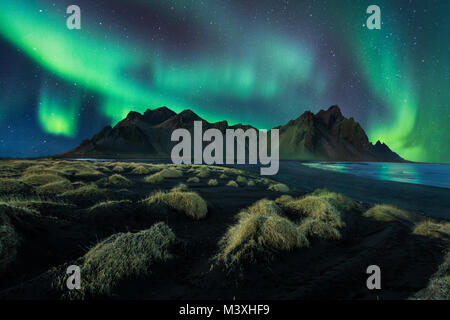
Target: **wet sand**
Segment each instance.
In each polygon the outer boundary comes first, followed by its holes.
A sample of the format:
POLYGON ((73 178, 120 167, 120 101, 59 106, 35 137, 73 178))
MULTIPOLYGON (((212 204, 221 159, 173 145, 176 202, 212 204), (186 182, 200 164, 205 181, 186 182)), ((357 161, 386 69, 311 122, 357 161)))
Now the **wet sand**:
MULTIPOLYGON (((412 211, 428 216, 443 219, 450 220, 450 189, 421 185, 389 181, 385 181, 343 173, 313 168, 303 165, 297 161, 281 161, 279 172, 274 178, 302 192, 309 192, 319 188, 325 188, 335 192, 342 193, 356 200, 372 204, 388 203, 412 211)), ((243 166, 236 166, 236 168, 259 172, 259 166, 254 166, 247 165, 243 166)))

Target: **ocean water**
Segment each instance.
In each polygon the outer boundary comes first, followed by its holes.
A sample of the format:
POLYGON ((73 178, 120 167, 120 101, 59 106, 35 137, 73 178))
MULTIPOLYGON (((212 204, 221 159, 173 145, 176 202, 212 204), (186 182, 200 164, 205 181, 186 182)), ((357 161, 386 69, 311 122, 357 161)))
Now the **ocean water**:
POLYGON ((315 168, 353 174, 359 176, 368 177, 383 180, 425 185, 446 188, 450 189, 450 164, 435 164, 413 163, 394 163, 372 162, 315 162, 311 163, 301 163, 304 165, 315 168))

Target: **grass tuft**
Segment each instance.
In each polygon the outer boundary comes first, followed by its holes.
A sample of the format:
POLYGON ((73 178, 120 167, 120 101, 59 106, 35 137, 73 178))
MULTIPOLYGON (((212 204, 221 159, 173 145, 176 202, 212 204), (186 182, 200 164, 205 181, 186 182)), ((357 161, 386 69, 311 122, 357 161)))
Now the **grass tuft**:
POLYGON ((94 179, 105 176, 103 175, 105 174, 98 170, 90 168, 84 168, 76 171, 74 176, 77 178, 82 179, 94 179))
POLYGON ((181 170, 174 168, 170 168, 170 167, 162 170, 158 172, 144 178, 144 182, 152 184, 159 184, 163 183, 165 179, 179 178, 183 176, 183 172, 181 170))
POLYGON ((50 173, 44 173, 40 174, 38 173, 34 173, 32 174, 24 175, 21 180, 25 182, 26 183, 34 186, 38 186, 45 185, 50 183, 61 182, 63 181, 66 182, 70 181, 56 174, 50 173))
POLYGON ((181 170, 174 168, 169 167, 162 170, 158 173, 156 174, 160 174, 164 178, 170 179, 171 178, 180 178, 183 176, 183 172, 181 170))
MULTIPOLYGON (((82 259, 81 272, 83 278, 82 285, 80 290, 75 290, 65 294, 65 298, 74 299, 82 299, 94 297, 108 297, 113 295, 115 289, 119 284, 125 280, 132 280, 141 277, 147 277, 152 273, 151 268, 155 263, 162 263, 172 258, 170 251, 177 242, 176 236, 170 228, 165 224, 160 222, 156 224, 149 229, 135 233, 119 233, 113 235, 99 243, 87 252, 82 259)), ((66 285, 67 276, 58 278, 55 285, 61 290, 67 292, 66 285)))
POLYGON ((288 186, 284 184, 280 183, 276 183, 278 184, 271 184, 268 189, 269 190, 282 193, 286 193, 290 192, 290 190, 288 186))
POLYGON ((61 197, 70 199, 75 201, 80 200, 93 200, 107 196, 108 192, 107 190, 99 188, 96 184, 92 183, 91 184, 85 185, 73 190, 71 190, 64 192, 60 195, 61 197))
POLYGON ((226 185, 226 186, 231 187, 238 188, 239 186, 237 182, 233 180, 230 180, 226 185))
POLYGON ((185 191, 189 191, 189 190, 188 186, 182 183, 179 183, 179 184, 171 189, 171 191, 178 191, 182 192, 185 191))
POLYGON ((197 177, 202 178, 208 178, 210 174, 210 173, 209 169, 205 167, 201 167, 200 169, 196 170, 196 173, 197 177))
POLYGON ((4 196, 0 198, 0 205, 5 205, 13 208, 17 208, 21 209, 30 214, 37 214, 50 212, 57 211, 64 211, 73 206, 63 201, 57 200, 50 198, 43 198, 40 196, 29 197, 9 196, 4 196))
POLYGON ((187 182, 190 183, 199 183, 200 181, 201 180, 197 177, 191 177, 187 179, 187 182))
POLYGON ((244 185, 248 184, 248 182, 247 178, 244 177, 240 175, 236 178, 236 182, 240 184, 244 184, 244 185))
POLYGON ((194 192, 179 192, 181 191, 162 192, 160 191, 153 194, 144 200, 143 199, 143 204, 151 206, 156 205, 160 206, 162 205, 175 210, 183 213, 187 216, 195 220, 199 220, 205 218, 207 214, 207 203, 201 196, 194 192))
POLYGON ((117 173, 121 173, 125 172, 125 170, 124 166, 117 164, 119 165, 115 165, 112 169, 113 172, 117 173))
POLYGON ((70 190, 71 190, 75 189, 70 181, 63 180, 63 181, 52 182, 38 187, 35 189, 38 194, 49 195, 57 195, 70 190))
POLYGON ((10 218, 6 215, 5 210, 8 207, 4 205, 0 205, 0 274, 4 272, 8 267, 12 263, 16 260, 21 241, 20 237, 17 233, 14 227, 10 222, 10 218))
POLYGON ((114 175, 109 176, 107 185, 119 188, 128 188, 132 186, 133 186, 133 182, 119 174, 114 174, 114 175))
POLYGON ((389 222, 398 221, 403 222, 408 224, 412 224, 416 220, 415 216, 408 212, 398 208, 392 205, 387 204, 378 205, 374 206, 365 212, 363 216, 367 218, 371 218, 383 222, 389 222))
POLYGON ((311 218, 307 218, 303 220, 298 228, 302 233, 306 235, 307 238, 315 238, 327 240, 340 240, 342 237, 340 231, 336 228, 322 221, 311 218))
POLYGON ((416 224, 413 230, 413 234, 418 235, 435 238, 443 238, 450 237, 450 222, 443 222, 439 223, 435 221, 429 219, 423 221, 416 224))
POLYGON ((283 207, 287 206, 287 204, 295 200, 292 196, 288 195, 283 195, 281 196, 275 200, 276 203, 282 207, 283 207))
POLYGON ((329 202, 326 199, 316 195, 308 195, 304 197, 299 199, 295 199, 287 197, 280 197, 277 201, 281 207, 285 210, 290 213, 295 214, 300 216, 309 217, 315 220, 321 221, 335 228, 341 228, 345 227, 345 223, 342 220, 340 211, 338 210, 329 202))
POLYGON ((144 182, 152 184, 159 184, 163 183, 165 179, 164 178, 160 173, 157 173, 150 175, 144 178, 144 182))
POLYGON ((340 211, 348 211, 352 210, 359 209, 359 205, 354 201, 342 194, 329 191, 330 190, 322 189, 317 189, 311 194, 317 196, 327 201, 340 211))
POLYGON ((108 201, 103 201, 96 204, 90 207, 87 211, 89 214, 110 216, 111 214, 122 213, 127 212, 131 210, 132 202, 129 200, 120 200, 118 201, 110 200, 108 201))
POLYGON ((141 165, 137 165, 131 172, 132 174, 141 175, 147 175, 151 173, 153 171, 151 170, 147 166, 141 165))
POLYGON ((410 299, 425 300, 450 300, 450 252, 446 252, 448 253, 445 255, 443 263, 439 266, 438 270, 431 278, 426 288, 420 291, 410 299))
POLYGON ((309 246, 309 242, 303 233, 299 231, 295 224, 286 218, 282 217, 278 214, 281 210, 275 202, 264 199, 257 202, 237 215, 237 223, 229 228, 224 236, 219 242, 220 251, 215 257, 216 263, 222 263, 228 268, 242 267, 242 264, 248 262, 253 263, 257 261, 261 258, 266 259, 272 257, 274 253, 282 251, 288 251, 309 246))
POLYGON ((30 190, 30 186, 22 181, 19 180, 15 178, 2 178, 0 181, 0 194, 11 194, 26 193, 30 190))
POLYGON ((211 186, 217 186, 218 184, 218 180, 216 179, 211 179, 208 181, 208 185, 211 186))

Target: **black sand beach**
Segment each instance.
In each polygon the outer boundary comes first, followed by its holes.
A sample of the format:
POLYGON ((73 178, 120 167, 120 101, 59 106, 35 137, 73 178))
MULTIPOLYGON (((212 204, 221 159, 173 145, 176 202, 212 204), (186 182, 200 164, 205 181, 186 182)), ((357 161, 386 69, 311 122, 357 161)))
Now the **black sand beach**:
POLYGON ((254 172, 221 167, 115 162, 98 162, 47 160, 31 161, 0 161, 0 213, 2 250, 0 256, 0 299, 238 299, 405 299, 409 298, 448 299, 448 283, 450 230, 448 222, 429 219, 414 213, 419 212, 433 216, 445 216, 449 201, 449 190, 390 182, 384 182, 310 168, 295 162, 281 162, 279 175, 268 179, 254 172), (84 279, 82 292, 69 291, 66 286, 66 270, 69 265, 79 265, 84 279), (366 268, 376 264, 382 269, 382 290, 368 291, 366 268))
MULTIPOLYGON (((389 181, 385 181, 348 174, 313 168, 303 165, 298 161, 280 161, 280 169, 278 174, 274 178, 304 192, 310 192, 318 189, 325 188, 335 192, 343 193, 349 197, 356 200, 373 204, 389 203, 427 216, 450 220, 450 189, 422 185, 389 181)), ((247 166, 235 166, 242 169, 259 172, 259 167, 246 165, 247 166)))

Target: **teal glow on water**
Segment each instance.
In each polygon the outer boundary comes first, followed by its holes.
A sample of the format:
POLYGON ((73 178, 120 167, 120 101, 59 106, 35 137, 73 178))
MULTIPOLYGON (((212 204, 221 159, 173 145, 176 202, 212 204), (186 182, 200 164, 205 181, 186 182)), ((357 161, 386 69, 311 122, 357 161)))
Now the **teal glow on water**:
POLYGON ((433 186, 445 188, 450 188, 450 165, 446 164, 433 164, 411 163, 392 163, 370 162, 360 162, 356 163, 346 162, 319 162, 315 163, 302 163, 310 167, 346 173, 383 180, 393 181, 433 186))

